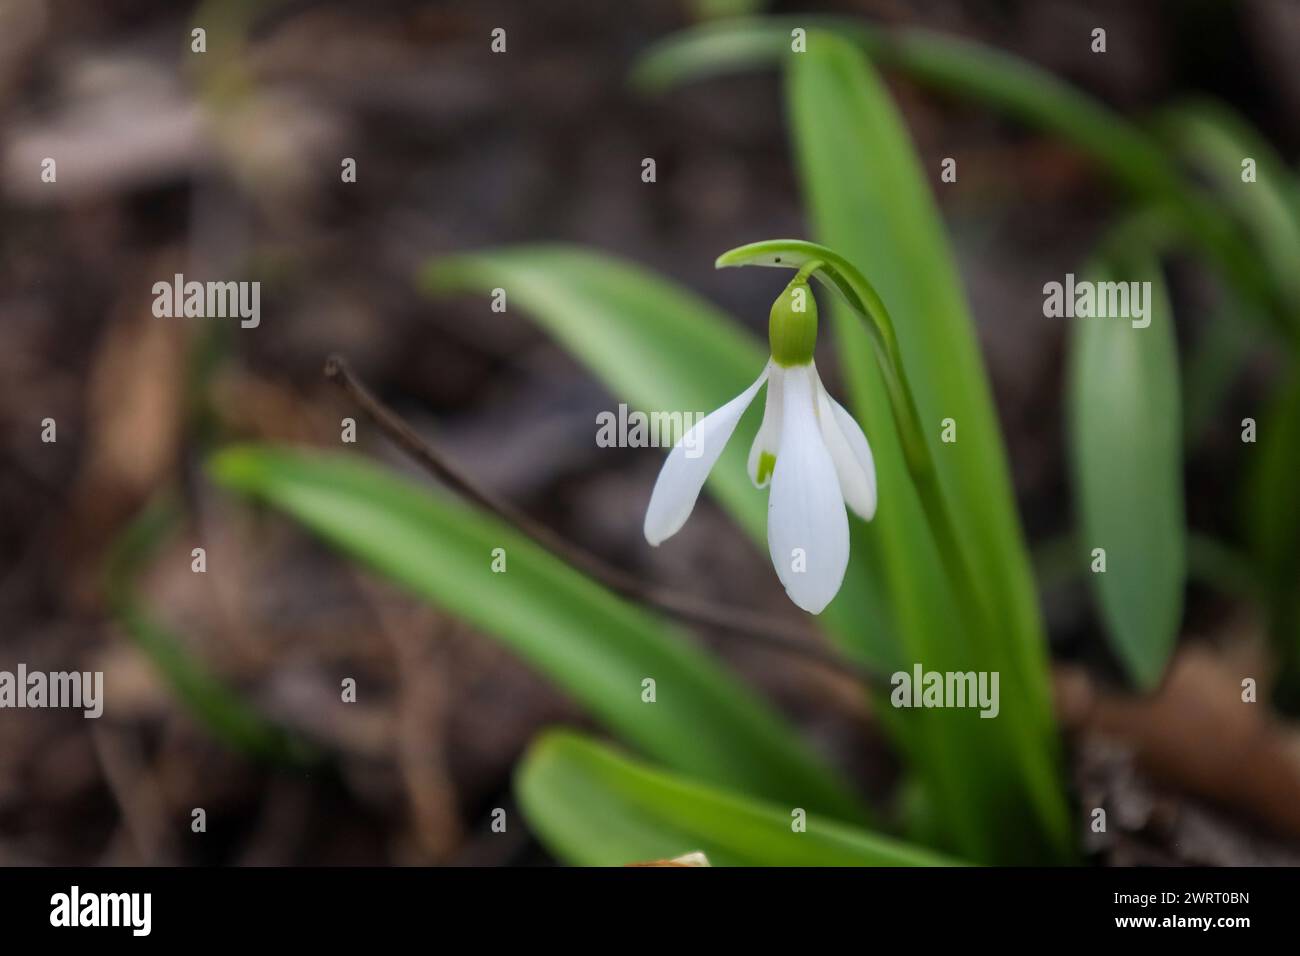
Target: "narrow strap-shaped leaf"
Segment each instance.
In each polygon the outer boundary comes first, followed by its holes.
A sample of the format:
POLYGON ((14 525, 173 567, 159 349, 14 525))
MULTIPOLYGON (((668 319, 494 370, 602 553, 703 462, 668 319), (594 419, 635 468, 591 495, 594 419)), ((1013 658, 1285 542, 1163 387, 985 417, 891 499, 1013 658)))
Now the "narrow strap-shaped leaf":
POLYGON ((1147 690, 1160 681, 1180 626, 1186 571, 1186 527, 1183 509, 1182 434, 1177 350, 1172 317, 1164 282, 1153 256, 1129 242, 1105 255, 1085 275, 1098 300, 1111 298, 1106 283, 1119 283, 1132 306, 1130 283, 1149 290, 1146 317, 1076 317, 1061 320, 1071 322, 1069 403, 1071 449, 1080 524, 1081 562, 1086 562, 1111 644, 1133 682, 1147 690))
POLYGON ((1293 368, 1254 425, 1257 434, 1255 443, 1247 443, 1249 476, 1242 500, 1256 578, 1264 585, 1270 629, 1278 661, 1274 698, 1278 706, 1288 714, 1300 714, 1300 588, 1300 500, 1296 493, 1300 468, 1300 370, 1293 368))
POLYGON ((1300 271, 1294 267, 1300 256, 1300 181, 1264 137, 1228 107, 1212 100, 1195 100, 1178 103, 1159 114, 1157 128, 1213 186, 1222 205, 1237 219, 1244 234, 1250 237, 1256 254, 1269 271, 1272 283, 1288 308, 1286 316, 1293 339, 1300 339, 1300 271))
POLYGON ((861 819, 865 812, 859 801, 754 694, 662 621, 620 599, 496 519, 351 456, 252 446, 226 449, 210 463, 209 470, 220 484, 277 507, 338 549, 498 638, 578 702, 620 737, 666 765, 713 782, 773 798, 806 801, 844 819, 861 819), (655 681, 655 702, 643 701, 644 680, 655 681), (495 556, 504 560, 504 571, 493 570, 495 556))
POLYGON ((951 865, 955 862, 908 844, 807 812, 805 807, 757 801, 752 795, 724 790, 634 761, 606 746, 570 732, 550 732, 534 743, 516 774, 516 792, 530 827, 556 856, 575 865, 610 866, 667 859, 702 851, 714 866, 918 866, 951 865))
POLYGON ((135 578, 182 517, 175 501, 165 495, 150 503, 115 541, 107 564, 106 587, 109 605, 116 620, 171 688, 181 706, 220 741, 247 755, 277 765, 308 768, 321 764, 326 757, 322 750, 255 709, 186 650, 183 640, 160 623, 136 593, 135 578))
POLYGON ((939 819, 964 854, 981 861, 1062 860, 1073 843, 1059 773, 1042 626, 996 419, 971 319, 938 213, 901 119, 884 85, 857 48, 841 39, 809 31, 807 53, 791 56, 787 68, 787 94, 797 162, 816 237, 869 279, 897 339, 897 360, 904 366, 942 499, 955 527, 956 545, 973 566, 980 613, 959 606, 945 582, 949 542, 934 536, 919 490, 904 463, 914 456, 894 423, 889 383, 879 368, 867 324, 850 308, 833 309, 836 346, 857 414, 881 449, 876 453, 880 503, 869 544, 883 577, 905 659, 936 671, 986 670, 999 672, 1005 709, 998 719, 963 722, 964 712, 896 711, 891 725, 903 728, 939 819), (946 422, 953 441, 943 441, 946 422))
MULTIPOLYGON (((645 411, 690 411, 707 413, 735 397, 754 381, 767 358, 767 349, 717 308, 689 292, 630 263, 591 250, 553 244, 510 247, 457 255, 433 261, 422 273, 422 287, 436 297, 459 291, 489 292, 494 288, 505 289, 511 308, 543 327, 586 365, 617 398, 645 411)), ((888 641, 888 613, 879 597, 877 579, 867 562, 866 528, 855 520, 851 525, 851 561, 843 588, 819 619, 838 646, 870 666, 888 670, 900 665, 888 641)), ((707 486, 756 542, 766 541, 767 492, 754 489, 747 475, 746 457, 761 414, 761 401, 750 410, 710 474, 707 486)), ((781 587, 773 573, 772 588, 781 587)))
POLYGON ((798 28, 808 31, 808 53, 813 50, 813 30, 854 43, 875 62, 895 69, 947 93, 977 100, 1070 143, 1146 204, 1166 204, 1177 213, 1186 231, 1248 301, 1260 307, 1251 313, 1273 318, 1275 325, 1295 331, 1294 303, 1278 296, 1270 286, 1267 273, 1231 221, 1195 191, 1165 150, 1145 129, 1047 71, 1026 60, 979 43, 919 28, 883 28, 860 19, 831 16, 785 16, 740 18, 690 28, 659 42, 640 59, 631 75, 634 84, 645 91, 657 91, 698 78, 785 62, 795 62, 807 53, 791 54, 791 30, 798 28))

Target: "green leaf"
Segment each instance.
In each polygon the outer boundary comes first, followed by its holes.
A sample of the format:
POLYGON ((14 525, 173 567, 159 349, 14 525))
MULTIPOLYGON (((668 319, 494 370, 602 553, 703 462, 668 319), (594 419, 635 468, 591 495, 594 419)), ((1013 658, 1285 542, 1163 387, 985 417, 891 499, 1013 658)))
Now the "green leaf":
POLYGON ((740 683, 665 623, 610 593, 495 518, 352 457, 271 448, 237 447, 220 452, 208 466, 217 482, 283 510, 339 550, 498 638, 625 740, 666 765, 709 781, 773 799, 804 801, 841 818, 862 819, 865 809, 840 781, 807 751, 787 725, 740 683), (657 703, 642 702, 642 680, 655 679, 657 703), (495 549, 504 549, 507 572, 494 574, 491 566, 495 549))
POLYGON ((217 739, 236 750, 272 764, 309 768, 321 762, 324 755, 309 742, 263 715, 212 674, 185 647, 183 641, 156 620, 136 595, 135 577, 181 518, 178 506, 169 498, 160 498, 142 511, 116 540, 107 563, 106 590, 113 616, 167 683, 182 706, 217 739))
MULTIPOLYGON (((872 171, 850 165, 843 195, 832 190, 814 198, 830 218, 841 199, 847 204, 836 222, 854 234, 841 251, 863 248, 857 232, 877 212, 872 203, 894 203, 891 191, 902 188, 906 201, 889 211, 889 239, 872 232, 884 257, 851 255, 853 261, 883 268, 907 294, 924 297, 921 319, 937 325, 916 355, 953 376, 945 413, 926 418, 937 442, 941 417, 960 416, 963 440, 945 452, 949 458, 970 459, 974 485, 961 501, 974 504, 973 524, 986 519, 1014 536, 990 551, 990 564, 1017 598, 993 604, 1003 616, 998 636, 1005 656, 980 657, 961 637, 963 621, 945 592, 943 568, 903 462, 884 391, 870 371, 848 374, 849 390, 875 450, 882 506, 872 526, 852 522, 852 560, 844 588, 823 617, 831 636, 875 666, 892 670, 920 661, 931 669, 969 670, 977 667, 1000 670, 1015 717, 983 722, 964 711, 884 712, 937 795, 938 817, 949 827, 948 844, 979 860, 1061 860, 1071 843, 1054 755, 1055 744, 1038 620, 987 394, 960 292, 944 259, 931 272, 924 258, 915 259, 918 235, 946 256, 929 201, 911 163, 910 150, 884 93, 870 90, 870 104, 894 124, 865 143, 837 114, 861 115, 851 85, 848 103, 832 89, 824 129, 827 136, 840 136, 829 156, 847 148, 864 159, 883 149, 891 154, 891 170, 902 170, 862 203, 860 187, 872 171), (889 246, 901 229, 908 256, 894 255, 889 246), (925 202, 919 219, 907 205, 919 197, 925 202)), ((426 289, 437 292, 502 288, 597 374, 617 395, 644 409, 713 409, 741 391, 755 376, 763 350, 731 329, 714 309, 624 264, 593 254, 544 245, 458 256, 434 264, 424 275, 426 289)), ((763 537, 764 496, 750 488, 743 463, 749 435, 744 425, 711 476, 712 489, 753 536, 763 537)), ((870 345, 862 328, 849 318, 837 321, 837 348, 851 369, 870 367, 870 345)), ((919 333, 899 329, 903 350, 919 333)), ((836 159, 832 176, 846 172, 836 159)))
POLYGON ((1112 645, 1132 681, 1146 690, 1158 684, 1175 643, 1181 619, 1186 572, 1186 537, 1182 485, 1182 433, 1177 349, 1172 313, 1159 267, 1147 252, 1131 245, 1105 253, 1101 262, 1086 272, 1091 282, 1150 282, 1149 327, 1135 327, 1128 318, 1072 318, 1069 402, 1072 458, 1081 532, 1081 561, 1091 568, 1094 548, 1105 550, 1105 572, 1088 574, 1112 645))
POLYGON ((808 51, 813 50, 812 32, 853 43, 875 62, 895 69, 945 92, 982 101, 1033 126, 1055 133, 1090 156, 1125 184, 1141 194, 1170 197, 1180 186, 1166 155, 1149 135, 1106 106, 1032 63, 983 44, 919 28, 882 28, 860 20, 832 16, 743 18, 686 29, 654 45, 638 60, 631 74, 633 86, 652 94, 697 79, 793 61, 806 54, 791 54, 791 30, 799 26, 809 31, 808 51))
POLYGON ((972 324, 938 214, 906 131, 885 88, 856 47, 830 36, 809 32, 808 52, 789 58, 787 96, 799 172, 815 235, 870 279, 888 310, 939 483, 964 554, 978 556, 976 588, 987 611, 977 617, 955 605, 951 592, 940 587, 946 572, 907 466, 867 327, 850 308, 833 309, 836 344, 856 413, 875 447, 880 504, 868 545, 887 592, 903 659, 937 671, 993 670, 1000 673, 1003 709, 999 719, 970 721, 968 712, 896 710, 892 724, 905 727, 907 746, 926 782, 939 820, 951 829, 949 840, 963 855, 989 862, 1065 859, 1073 844, 1059 771, 1043 631, 999 432, 972 324), (944 419, 955 422, 957 441, 940 441, 944 419))
POLYGON ((1181 371, 1184 444, 1193 448, 1211 424, 1225 411, 1232 388, 1239 382, 1253 355, 1261 344, 1253 329, 1240 322, 1240 313, 1249 307, 1230 294, 1207 318, 1191 343, 1181 371))
POLYGON ((1289 304, 1289 319, 1293 335, 1300 330, 1300 272, 1294 266, 1300 258, 1300 213, 1296 209, 1297 180, 1275 149, 1238 114, 1217 101, 1198 99, 1181 103, 1162 112, 1157 127, 1168 141, 1213 185, 1220 206, 1229 210, 1244 234, 1250 237, 1254 251, 1269 272, 1270 278, 1282 301, 1289 304), (1244 180, 1243 162, 1252 161, 1254 179, 1244 180))
MULTIPOLYGON (((505 289, 512 307, 524 311, 600 377, 610 391, 644 410, 712 411, 744 390, 758 377, 767 360, 767 348, 709 303, 630 264, 597 253, 558 244, 538 244, 457 255, 435 261, 422 272, 422 289, 432 295, 505 289)), ((710 487, 749 531, 759 537, 765 532, 765 497, 755 492, 744 469, 748 446, 734 438, 710 476, 710 487)))
POLYGON ((927 866, 956 864, 933 853, 811 813, 807 814, 805 833, 792 830, 792 805, 766 803, 646 766, 594 741, 572 733, 552 731, 535 742, 515 775, 518 799, 531 828, 554 855, 574 865, 611 866, 671 858, 702 850, 713 866, 927 866))
MULTIPOLYGON (((594 252, 560 245, 530 245, 453 256, 433 262, 422 272, 422 286, 431 296, 470 291, 485 293, 498 287, 508 290, 509 301, 537 322, 589 368, 615 396, 642 410, 708 413, 735 397, 757 379, 769 355, 766 347, 719 310, 698 297, 629 263, 594 252)), ((866 528, 855 520, 851 528, 851 565, 840 593, 820 618, 840 647, 868 666, 889 670, 898 665, 880 627, 864 627, 862 622, 883 620, 874 574, 864 562, 866 528)), ((707 487, 756 542, 766 542, 767 493, 754 489, 747 475, 746 458, 762 412, 762 402, 755 403, 713 469, 707 487)), ((772 587, 781 587, 773 572, 772 587)))
POLYGON ((637 59, 629 76, 632 87, 644 94, 658 94, 689 82, 768 66, 782 62, 791 51, 791 36, 784 17, 751 17, 704 24, 685 29, 655 43, 637 59))
POLYGON ((1300 714, 1300 588, 1300 505, 1296 493, 1297 476, 1300 472, 1300 373, 1293 366, 1258 421, 1256 443, 1242 445, 1249 450, 1249 479, 1245 487, 1245 518, 1256 574, 1266 590, 1266 608, 1278 663, 1274 698, 1279 708, 1289 715, 1300 714))
POLYGON ((760 13, 767 4, 767 0, 689 0, 689 5, 695 18, 701 21, 717 18, 744 16, 751 16, 760 13))
POLYGON ((631 76, 634 86, 653 93, 694 79, 799 60, 808 54, 791 54, 791 29, 804 27, 809 33, 808 52, 813 52, 812 32, 838 37, 859 47, 876 63, 905 72, 910 77, 951 95, 974 99, 1073 145, 1143 203, 1168 206, 1178 217, 1183 228, 1249 303, 1266 307, 1255 314, 1278 316, 1282 322, 1294 318, 1294 303, 1278 295, 1270 286, 1268 275, 1231 221, 1195 191, 1154 137, 1107 106, 1026 60, 977 43, 922 29, 877 27, 861 20, 830 16, 742 18, 690 28, 654 45, 637 63, 631 76))

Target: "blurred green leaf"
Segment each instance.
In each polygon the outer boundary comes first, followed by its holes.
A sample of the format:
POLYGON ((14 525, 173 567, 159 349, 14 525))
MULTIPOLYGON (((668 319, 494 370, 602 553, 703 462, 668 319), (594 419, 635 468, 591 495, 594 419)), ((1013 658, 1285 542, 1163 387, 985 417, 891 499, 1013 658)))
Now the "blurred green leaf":
MULTIPOLYGON (((960 500, 977 503, 967 525, 986 524, 1004 537, 992 551, 1000 582, 989 588, 1016 597, 995 605, 1012 623, 990 639, 1020 648, 1000 658, 980 657, 961 641, 962 621, 945 595, 943 569, 904 467, 884 393, 872 372, 865 332, 850 318, 838 324, 838 352, 856 351, 846 367, 869 370, 848 376, 850 391, 876 451, 882 508, 870 528, 853 521, 852 562, 844 589, 823 618, 840 645, 858 649, 871 664, 894 669, 918 660, 935 669, 945 661, 1002 670, 1016 716, 1002 721, 969 721, 970 713, 928 711, 884 716, 895 727, 913 727, 903 745, 929 774, 954 846, 981 860, 1061 859, 1070 843, 1054 758, 1055 744, 1037 616, 984 382, 961 296, 945 259, 932 270, 924 257, 935 251, 947 256, 936 221, 905 207, 919 198, 930 207, 907 142, 883 92, 869 91, 869 106, 892 118, 881 146, 874 136, 866 145, 841 115, 861 116, 862 92, 851 85, 831 89, 825 113, 833 177, 848 174, 843 192, 822 191, 817 204, 844 227, 838 233, 873 270, 897 271, 890 284, 907 283, 908 302, 939 328, 926 333, 898 331, 902 340, 926 334, 919 361, 953 376, 943 414, 927 418, 937 442, 941 417, 959 416, 963 442, 944 446, 947 457, 971 460, 967 472, 975 483, 960 500), (895 254, 888 242, 873 244, 865 256, 857 234, 881 204, 909 257, 895 254), (871 175, 865 165, 841 166, 836 156, 867 158, 877 150, 890 151, 886 180, 863 202, 858 181, 871 175), (1026 803, 1040 828, 1024 826, 1026 803), (1005 820, 1005 829, 989 826, 991 817, 1005 820), (900 188, 903 196, 896 208, 890 193, 900 188), (885 587, 899 596, 884 600, 885 587)), ((617 395, 648 409, 713 409, 752 382, 764 352, 731 329, 716 310, 642 272, 595 254, 547 246, 457 256, 432 265, 423 278, 429 291, 508 289, 511 296, 596 372, 617 395)), ((743 463, 747 442, 742 428, 711 477, 714 491, 756 538, 763 535, 764 497, 749 485, 743 463)))
POLYGON ((689 4, 696 19, 701 21, 720 18, 758 15, 767 5, 767 0, 689 0, 689 4))
POLYGON ((815 30, 855 44, 878 64, 899 69, 915 79, 950 94, 979 100, 1029 125, 1052 133, 1081 151, 1145 204, 1166 206, 1178 216, 1184 230, 1218 266, 1244 299, 1264 309, 1250 313, 1287 319, 1294 313, 1294 303, 1274 293, 1267 273, 1228 217, 1197 193, 1153 136, 1101 103, 1032 63, 982 44, 916 28, 881 28, 861 20, 830 16, 740 18, 693 27, 657 43, 637 62, 630 79, 642 91, 655 92, 699 78, 786 62, 794 63, 808 54, 790 54, 791 29, 807 28, 810 39, 815 30))
POLYGON ((1231 212, 1243 233, 1251 238, 1254 251, 1265 265, 1282 300, 1288 304, 1292 333, 1300 332, 1300 271, 1295 267, 1300 258, 1300 211, 1296 207, 1297 178, 1262 135, 1233 110, 1214 100, 1202 99, 1178 104, 1162 112, 1156 127, 1198 172, 1208 177, 1218 196, 1220 204, 1231 212), (1253 162, 1253 179, 1245 181, 1243 163, 1253 162))
MULTIPOLYGON (((688 82, 780 63, 791 50, 791 38, 786 18, 770 17, 737 18, 713 23, 706 23, 682 30, 653 44, 637 59, 629 76, 630 85, 644 94, 657 94, 688 82)), ((801 18, 799 26, 808 26, 801 18)))
POLYGON ((1069 400, 1072 457, 1081 532, 1079 559, 1091 565, 1093 548, 1105 549, 1106 572, 1089 574, 1113 648, 1133 681, 1144 690, 1156 686, 1162 675, 1181 623, 1186 571, 1186 528, 1183 508, 1182 435, 1177 348, 1170 305, 1158 264, 1146 251, 1130 246, 1110 251, 1086 276, 1091 282, 1150 282, 1149 327, 1136 328, 1128 318, 1072 318, 1069 400))
MULTIPOLYGON (((498 287, 508 290, 508 301, 524 311, 586 365, 619 398, 644 411, 711 411, 738 395, 756 379, 768 359, 767 348, 708 302, 631 264, 594 252, 561 245, 530 245, 451 256, 431 263, 422 273, 422 287, 433 296, 466 291, 486 293, 498 287)), ((866 529, 857 521, 851 523, 851 565, 841 592, 819 619, 842 649, 867 665, 889 670, 898 665, 886 640, 887 626, 864 627, 864 621, 882 622, 875 576, 864 563, 866 529)), ((707 486, 755 541, 766 542, 767 493, 755 489, 747 476, 746 458, 763 404, 756 401, 712 471, 707 486)), ((781 587, 773 573, 772 587, 781 587)))
MULTIPOLYGON (((1188 581, 1200 584, 1234 601, 1259 602, 1261 588, 1251 556, 1232 544, 1189 528, 1186 535, 1186 576, 1188 581)), ((1090 573, 1090 548, 1083 548, 1076 533, 1064 533, 1036 547, 1034 553, 1035 569, 1041 591, 1045 592, 1082 582, 1090 573)))
POLYGON ((805 832, 792 831, 792 805, 766 803, 646 766, 594 741, 569 732, 552 731, 534 743, 516 773, 516 792, 530 827, 554 855, 574 865, 609 866, 666 859, 701 850, 714 866, 897 866, 954 865, 951 861, 921 849, 808 812, 805 832))
POLYGON ((1296 496, 1297 478, 1300 473, 1300 373, 1294 368, 1256 423, 1256 442, 1243 444, 1249 458, 1249 476, 1245 488, 1246 525, 1257 572, 1266 589, 1270 630, 1278 658, 1275 694, 1277 705, 1289 714, 1300 714, 1300 500, 1296 496))
MULTIPOLYGON (((1267 140, 1234 110, 1214 100, 1191 100, 1164 111, 1157 129, 1215 189, 1221 203, 1232 212, 1288 306, 1294 345, 1300 335, 1300 181, 1267 140)), ((1259 441, 1254 447, 1247 486, 1250 494, 1246 524, 1259 576, 1264 583, 1270 630, 1278 658, 1275 700, 1286 712, 1300 712, 1300 605, 1296 585, 1300 578, 1300 518, 1293 491, 1300 468, 1300 405, 1294 383, 1284 386, 1259 421, 1259 441)), ((1225 382, 1247 355, 1237 321, 1241 306, 1233 302, 1205 335, 1187 372, 1189 382, 1197 375, 1196 388, 1186 387, 1188 417, 1194 422, 1204 419, 1206 399, 1202 381, 1211 375, 1210 386, 1225 382)))
POLYGON ((618 598, 498 520, 353 457, 274 448, 234 447, 217 454, 208 467, 218 483, 267 503, 288 514, 341 551, 498 638, 628 742, 668 766, 709 781, 766 797, 807 803, 845 819, 863 819, 864 807, 769 708, 705 654, 660 620, 618 598), (657 703, 642 703, 642 679, 656 680, 657 703), (505 549, 507 572, 494 574, 490 565, 496 548, 505 549))
POLYGON ((1230 295, 1227 301, 1214 310, 1197 331, 1182 366, 1182 399, 1184 444, 1190 449, 1197 443, 1209 427, 1219 419, 1231 390, 1239 381, 1260 341, 1254 330, 1239 322, 1239 312, 1249 307, 1230 295))
MULTIPOLYGON (((709 303, 626 262, 581 248, 541 243, 452 256, 435 261, 422 272, 421 287, 433 296, 456 292, 488 292, 497 286, 506 290, 511 307, 523 310, 600 377, 612 392, 646 411, 662 409, 709 412, 739 394, 758 377, 768 357, 766 348, 709 303)), ((755 492, 744 469, 748 448, 733 438, 710 477, 710 486, 751 534, 763 536, 766 516, 765 497, 755 492)))
POLYGON ((182 518, 178 506, 169 498, 160 498, 142 511, 115 542, 107 564, 106 593, 113 616, 171 688, 180 704, 218 739, 234 749, 272 764, 310 768, 324 758, 317 748, 289 730, 264 716, 208 671, 203 664, 191 655, 180 638, 155 620, 136 595, 134 579, 182 518))
POLYGON ((1169 196, 1179 190, 1179 181, 1160 145, 1134 124, 1051 73, 1023 59, 986 45, 924 29, 878 27, 861 20, 832 16, 742 18, 688 28, 652 46, 635 64, 631 77, 633 85, 646 92, 659 92, 697 79, 793 61, 804 54, 791 55, 791 31, 795 26, 852 43, 878 64, 898 69, 940 90, 990 104, 1028 124, 1053 132, 1092 157, 1121 181, 1141 194, 1169 196))
POLYGON ((910 475, 864 324, 848 308, 833 309, 836 344, 856 413, 875 446, 880 505, 868 543, 889 598, 902 658, 940 671, 993 670, 1001 673, 1003 712, 1001 719, 968 721, 969 714, 950 711, 895 711, 893 724, 905 726, 910 753, 927 782, 937 818, 952 829, 951 843, 964 855, 986 862, 1050 861, 1067 858, 1073 845, 1059 772, 1042 626, 998 428, 971 319, 939 217, 905 128, 886 89, 856 47, 834 37, 810 31, 807 53, 791 57, 787 71, 787 99, 800 178, 816 236, 868 276, 890 314, 939 482, 965 555, 978 555, 975 586, 989 612, 975 617, 970 608, 958 610, 942 585, 945 569, 910 475), (955 421, 957 441, 941 442, 942 422, 955 421))

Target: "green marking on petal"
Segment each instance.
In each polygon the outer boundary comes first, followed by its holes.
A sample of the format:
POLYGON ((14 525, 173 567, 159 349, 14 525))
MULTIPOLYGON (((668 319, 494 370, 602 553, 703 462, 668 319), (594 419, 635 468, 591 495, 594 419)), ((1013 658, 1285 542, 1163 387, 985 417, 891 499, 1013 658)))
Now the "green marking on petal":
POLYGON ((769 452, 765 451, 760 453, 760 457, 757 468, 757 482, 760 486, 766 483, 773 473, 776 461, 776 457, 769 452))

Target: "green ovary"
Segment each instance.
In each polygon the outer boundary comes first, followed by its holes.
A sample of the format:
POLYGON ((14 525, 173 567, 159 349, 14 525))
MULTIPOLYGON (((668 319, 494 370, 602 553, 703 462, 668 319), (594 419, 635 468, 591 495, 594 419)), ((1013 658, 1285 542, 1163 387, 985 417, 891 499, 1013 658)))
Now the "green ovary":
POLYGON ((807 366, 812 360, 817 336, 818 314, 816 301, 807 283, 796 277, 777 298, 771 309, 769 324, 769 336, 772 359, 781 367, 807 366))

